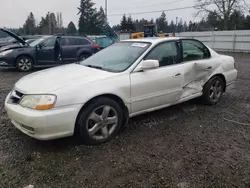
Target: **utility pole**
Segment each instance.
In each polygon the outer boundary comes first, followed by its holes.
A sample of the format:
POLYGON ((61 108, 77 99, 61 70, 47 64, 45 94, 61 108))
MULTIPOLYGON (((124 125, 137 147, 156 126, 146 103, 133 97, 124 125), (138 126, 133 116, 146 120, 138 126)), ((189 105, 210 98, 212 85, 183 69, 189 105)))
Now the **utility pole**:
POLYGON ((176 17, 175 32, 176 34, 177 32, 177 27, 178 21, 178 17, 176 17))
POLYGON ((108 19, 107 10, 107 0, 105 0, 105 9, 106 21, 106 23, 108 19))
POLYGON ((50 12, 48 12, 48 22, 49 32, 49 36, 51 33, 51 29, 50 16, 50 12))

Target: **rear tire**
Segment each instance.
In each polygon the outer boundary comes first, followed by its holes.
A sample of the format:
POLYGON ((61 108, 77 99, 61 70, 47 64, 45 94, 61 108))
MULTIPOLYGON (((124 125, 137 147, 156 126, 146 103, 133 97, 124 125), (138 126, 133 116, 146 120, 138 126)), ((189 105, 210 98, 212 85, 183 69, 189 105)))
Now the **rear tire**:
POLYGON ((16 67, 19 71, 23 72, 27 72, 32 70, 33 68, 34 63, 33 60, 28 56, 24 55, 19 57, 16 59, 16 67))
POLYGON ((91 56, 90 54, 81 54, 79 57, 79 61, 83 61, 91 56))
POLYGON ((217 104, 220 100, 223 94, 225 86, 225 82, 218 76, 214 76, 216 77, 213 77, 204 85, 203 90, 203 94, 202 98, 204 103, 207 105, 213 105, 217 104))
POLYGON ((123 112, 121 106, 115 101, 109 98, 105 97, 101 97, 96 99, 95 99, 82 109, 78 116, 75 129, 75 132, 79 139, 85 144, 90 145, 94 145, 101 144, 110 140, 114 138, 119 132, 122 126, 123 120, 123 112))

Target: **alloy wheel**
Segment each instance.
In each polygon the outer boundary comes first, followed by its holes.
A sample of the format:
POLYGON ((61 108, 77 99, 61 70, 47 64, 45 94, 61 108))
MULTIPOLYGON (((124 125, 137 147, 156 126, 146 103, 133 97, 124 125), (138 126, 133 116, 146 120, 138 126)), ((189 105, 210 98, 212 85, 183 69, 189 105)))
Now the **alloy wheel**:
POLYGON ((223 92, 223 87, 221 81, 217 79, 215 79, 211 85, 209 95, 210 99, 214 102, 217 102, 220 98, 223 92))
POLYGON ((105 105, 97 108, 91 112, 87 120, 87 123, 86 123, 89 136, 94 139, 99 141, 104 140, 108 138, 114 133, 118 124, 118 115, 115 109, 110 106, 106 105, 105 105))
POLYGON ((19 60, 18 65, 18 66, 22 71, 26 71, 31 69, 32 67, 32 63, 30 59, 26 58, 23 58, 19 60))

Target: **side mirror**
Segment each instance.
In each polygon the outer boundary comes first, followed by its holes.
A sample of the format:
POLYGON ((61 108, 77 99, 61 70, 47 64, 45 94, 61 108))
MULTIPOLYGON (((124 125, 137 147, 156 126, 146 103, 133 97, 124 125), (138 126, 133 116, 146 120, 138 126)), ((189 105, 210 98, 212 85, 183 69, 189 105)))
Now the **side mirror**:
POLYGON ((141 62, 141 64, 139 68, 139 69, 143 71, 148 70, 155 69, 159 67, 159 61, 157 60, 143 60, 145 61, 141 62))
POLYGON ((36 47, 39 49, 42 49, 42 44, 38 44, 36 47))

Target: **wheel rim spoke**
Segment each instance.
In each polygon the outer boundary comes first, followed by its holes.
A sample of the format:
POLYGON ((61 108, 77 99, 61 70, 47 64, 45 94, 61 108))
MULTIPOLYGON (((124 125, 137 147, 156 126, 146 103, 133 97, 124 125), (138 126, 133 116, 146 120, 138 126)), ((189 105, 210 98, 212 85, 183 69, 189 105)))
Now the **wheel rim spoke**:
POLYGON ((94 112, 92 112, 89 118, 90 119, 94 121, 96 123, 100 122, 101 121, 101 117, 94 112))
POLYGON ((210 98, 213 99, 214 99, 215 94, 214 91, 210 94, 210 98))
POLYGON ((108 106, 104 106, 102 114, 102 118, 105 119, 108 117, 109 113, 111 108, 108 106))
POLYGON ((109 134, 109 132, 107 126, 103 127, 101 129, 102 134, 104 138, 108 138, 109 134))
POLYGON ((117 117, 115 116, 113 117, 108 117, 107 120, 107 124, 113 124, 117 123, 117 117))
POLYGON ((92 137, 99 129, 100 131, 100 126, 96 123, 90 130, 89 128, 89 133, 92 137))

